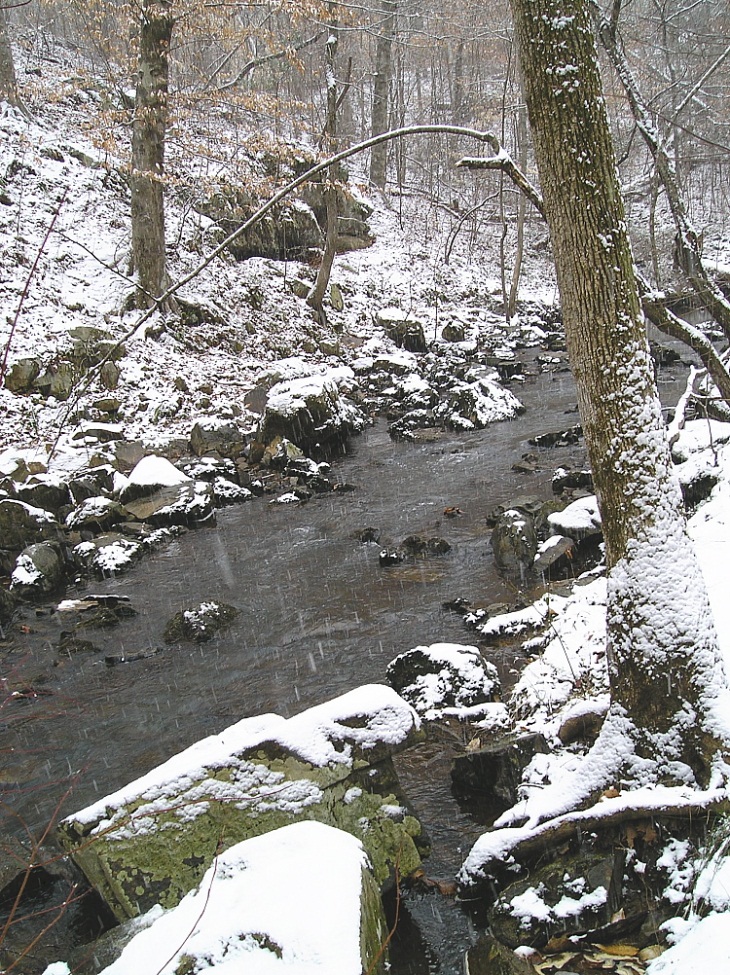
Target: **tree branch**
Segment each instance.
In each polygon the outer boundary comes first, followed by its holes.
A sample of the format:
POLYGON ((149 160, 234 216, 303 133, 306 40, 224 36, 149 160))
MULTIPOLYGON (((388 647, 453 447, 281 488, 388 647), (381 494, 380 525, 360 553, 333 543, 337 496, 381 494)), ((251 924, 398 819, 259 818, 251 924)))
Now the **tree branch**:
POLYGON ((234 79, 218 87, 217 91, 221 92, 229 90, 237 86, 255 69, 273 61, 287 57, 296 54, 314 44, 325 34, 325 30, 320 30, 313 36, 299 43, 250 61, 245 65, 234 79))

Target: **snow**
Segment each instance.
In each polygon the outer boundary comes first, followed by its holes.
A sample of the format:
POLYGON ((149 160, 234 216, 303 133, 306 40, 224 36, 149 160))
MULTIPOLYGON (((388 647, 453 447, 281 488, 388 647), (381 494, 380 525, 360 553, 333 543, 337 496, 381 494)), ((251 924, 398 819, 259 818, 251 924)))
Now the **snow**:
POLYGON ((128 483, 132 485, 145 486, 175 486, 179 484, 192 482, 191 478, 179 470, 167 459, 154 455, 149 455, 139 461, 128 476, 128 483))
MULTIPOLYGON (((394 749, 403 744, 420 723, 417 713, 392 690, 384 685, 363 686, 288 719, 270 713, 246 718, 218 734, 199 741, 128 785, 75 814, 72 818, 83 823, 98 823, 97 829, 108 829, 118 813, 132 802, 140 798, 150 815, 167 796, 185 794, 189 798, 199 782, 205 780, 207 789, 226 788, 225 783, 215 783, 211 777, 217 768, 237 768, 236 794, 265 795, 282 779, 272 773, 265 782, 260 779, 262 768, 238 757, 266 742, 276 743, 305 762, 318 767, 354 761, 354 748, 366 753, 382 743, 394 749)), ((313 792, 301 793, 301 783, 293 782, 278 790, 272 802, 289 809, 319 801, 319 790, 312 784, 313 792)), ((138 808, 134 828, 138 831, 143 828, 144 816, 138 808)), ((201 806, 186 806, 194 816, 201 806)))
MULTIPOLYGON (((219 856, 204 876, 198 888, 190 892, 176 908, 160 914, 128 944, 117 961, 103 970, 106 975, 173 975, 192 963, 196 972, 212 971, 218 975, 234 975, 242 971, 255 975, 273 975, 290 972, 300 975, 361 975, 360 938, 362 871, 368 861, 360 842, 351 835, 316 822, 300 822, 238 844, 219 856)), ((59 975, 63 970, 47 971, 44 975, 59 975)))
POLYGON ((683 938, 678 944, 650 963, 646 970, 646 975, 706 975, 730 971, 730 912, 711 914, 700 920, 683 938))

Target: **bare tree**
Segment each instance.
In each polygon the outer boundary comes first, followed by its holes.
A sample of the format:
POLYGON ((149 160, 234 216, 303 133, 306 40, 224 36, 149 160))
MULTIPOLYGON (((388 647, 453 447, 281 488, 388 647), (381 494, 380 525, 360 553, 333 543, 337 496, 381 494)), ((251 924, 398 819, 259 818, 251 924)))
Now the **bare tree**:
POLYGON ((131 179, 132 261, 138 284, 137 302, 142 308, 148 305, 165 290, 166 282, 164 188, 163 184, 165 143, 168 115, 169 56, 174 20, 172 14, 172 0, 145 0, 141 13, 139 40, 139 56, 132 138, 131 179))
POLYGON ((13 57, 9 36, 6 10, 5 6, 0 6, 0 99, 16 105, 19 103, 17 83, 13 57))
MULTIPOLYGON (((392 52, 396 21, 396 0, 381 0, 381 19, 376 44, 376 60, 373 87, 372 104, 371 135, 378 136, 389 128, 389 93, 393 75, 392 52)), ((384 190, 387 180, 387 163, 388 145, 382 142, 372 150, 370 164, 370 180, 376 186, 384 190)))
POLYGON ((716 756, 726 751, 730 734, 719 703, 727 700, 727 686, 702 576, 686 531, 680 492, 675 479, 654 380, 599 71, 588 0, 512 0, 526 100, 554 254, 571 365, 576 380, 581 416, 602 516, 609 578, 607 633, 612 706, 602 733, 585 767, 582 792, 587 799, 617 774, 634 781, 641 776, 708 785, 716 756))

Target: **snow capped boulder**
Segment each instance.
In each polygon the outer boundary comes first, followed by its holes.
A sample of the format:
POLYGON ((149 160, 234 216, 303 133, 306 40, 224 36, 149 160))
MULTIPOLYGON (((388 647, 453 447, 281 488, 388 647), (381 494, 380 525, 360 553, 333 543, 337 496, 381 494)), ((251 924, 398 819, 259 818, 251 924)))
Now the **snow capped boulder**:
POLYGON ((63 479, 54 474, 45 473, 31 476, 23 483, 17 486, 17 497, 29 504, 57 514, 61 508, 70 504, 69 486, 63 479))
POLYGON ((214 518, 215 498, 212 486, 204 481, 195 481, 164 458, 151 455, 139 461, 130 474, 127 482, 120 492, 120 500, 135 519, 155 525, 197 525, 214 518))
POLYGON ((247 718, 221 732, 195 744, 138 780, 60 823, 59 839, 120 920, 144 912, 157 903, 170 908, 199 883, 221 843, 226 847, 300 820, 315 820, 343 829, 362 840, 378 883, 383 883, 396 866, 404 876, 420 864, 420 825, 401 803, 391 755, 418 739, 420 722, 415 711, 389 687, 369 684, 287 720, 273 713, 247 718))
POLYGON ((339 450, 352 433, 362 430, 365 425, 365 419, 355 405, 341 395, 336 376, 328 373, 281 382, 275 385, 269 392, 257 439, 264 444, 270 443, 278 437, 292 441, 308 453, 326 453, 339 450))
POLYGON ((56 519, 50 512, 19 500, 5 498, 0 501, 0 544, 4 550, 19 551, 36 542, 61 539, 61 528, 56 519))
POLYGON ((429 646, 420 646, 399 655, 387 667, 387 678, 392 687, 425 719, 432 720, 447 716, 474 717, 485 704, 492 702, 499 696, 500 684, 496 668, 484 659, 476 647, 444 643, 439 643, 429 646))
POLYGON ((242 842, 220 855, 195 889, 190 891, 175 909, 165 912, 155 907, 147 917, 148 926, 128 942, 120 957, 102 972, 109 975, 197 972, 206 973, 241 971, 256 973, 300 972, 309 975, 360 975, 364 972, 383 972, 387 956, 378 957, 388 933, 378 888, 370 872, 366 854, 360 842, 343 831, 315 822, 300 822, 242 842))
POLYGON ((108 578, 117 576, 134 564, 143 555, 144 547, 139 541, 113 533, 101 535, 91 540, 82 542, 74 547, 72 554, 75 562, 83 569, 92 571, 100 578, 108 578))
POLYGON ((41 542, 28 547, 19 555, 11 576, 11 589, 25 596, 45 595, 60 587, 64 577, 64 565, 60 547, 52 542, 41 542))
POLYGON ((240 612, 237 608, 229 605, 210 600, 194 608, 181 611, 173 616, 166 625, 164 636, 166 642, 171 643, 183 640, 201 643, 211 640, 219 630, 238 616, 240 612))
POLYGON ((129 514, 122 504, 108 497, 100 496, 86 499, 73 510, 69 514, 66 519, 66 527, 71 530, 81 531, 85 530, 97 533, 107 531, 115 525, 129 519, 129 514))
POLYGON ((448 392, 447 399, 436 411, 438 417, 454 430, 466 430, 481 429, 494 422, 515 418, 524 408, 515 395, 500 385, 495 374, 494 378, 485 376, 473 382, 455 384, 448 392))
POLYGON ((547 517, 551 529, 557 533, 568 536, 578 541, 602 534, 601 519, 596 497, 592 496, 581 498, 573 502, 560 512, 556 512, 547 517))

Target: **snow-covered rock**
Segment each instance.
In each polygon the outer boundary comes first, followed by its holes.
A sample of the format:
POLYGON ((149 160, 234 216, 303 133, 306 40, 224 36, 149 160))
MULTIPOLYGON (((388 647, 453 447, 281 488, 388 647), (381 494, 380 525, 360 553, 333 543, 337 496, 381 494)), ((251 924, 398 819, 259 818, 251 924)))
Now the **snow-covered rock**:
POLYGON ((391 755, 416 739, 420 721, 415 711, 389 687, 369 684, 287 720, 272 713, 246 718, 217 735, 198 742, 138 780, 60 823, 59 839, 120 919, 137 915, 159 902, 170 908, 198 883, 221 842, 225 847, 302 819, 315 819, 343 829, 363 840, 379 884, 397 867, 405 875, 420 865, 420 854, 415 842, 421 827, 400 801, 391 755))

